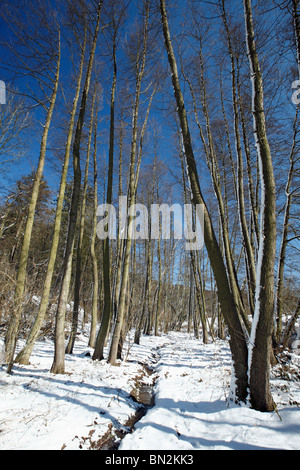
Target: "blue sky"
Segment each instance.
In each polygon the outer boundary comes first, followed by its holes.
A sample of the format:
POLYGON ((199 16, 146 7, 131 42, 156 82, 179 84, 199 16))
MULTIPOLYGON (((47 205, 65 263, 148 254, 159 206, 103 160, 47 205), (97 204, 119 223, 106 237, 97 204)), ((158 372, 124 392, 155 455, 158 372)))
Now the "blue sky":
MULTIPOLYGON (((288 127, 287 123, 294 111, 291 99, 292 92, 291 87, 292 82, 295 78, 290 70, 295 65, 293 52, 287 55, 285 64, 283 60, 282 50, 275 50, 271 42, 264 45, 264 49, 261 58, 263 68, 270 62, 274 67, 274 74, 270 73, 265 83, 267 87, 276 89, 278 76, 282 78, 284 85, 277 110, 268 92, 267 104, 276 117, 275 123, 278 127, 278 140, 283 141, 283 135, 288 127), (279 70, 275 70, 278 64, 279 70), (275 110, 270 107, 274 106, 275 110)), ((29 146, 25 157, 17 164, 12 165, 5 178, 0 174, 0 194, 7 194, 6 190, 10 188, 16 180, 36 169, 39 154, 42 126, 45 120, 45 113, 41 110, 36 110, 34 116, 36 123, 40 121, 29 134, 24 135, 24 141, 29 146)), ((97 59, 103 62, 101 81, 105 91, 103 102, 103 107, 99 115, 101 120, 99 138, 99 159, 107 158, 108 149, 109 113, 109 98, 111 78, 111 68, 107 63, 107 59, 100 55, 101 45, 101 36, 100 38, 97 59)), ((171 140, 172 132, 164 114, 154 107, 151 114, 151 118, 155 118, 160 126, 159 149, 159 158, 163 159, 169 169, 167 179, 172 181, 171 172, 176 174, 177 169, 174 163, 175 151, 171 140)), ((53 169, 54 155, 52 148, 58 145, 56 139, 60 131, 58 119, 61 115, 63 95, 60 91, 52 126, 49 134, 48 147, 44 175, 55 194, 59 186, 60 174, 53 169)), ((181 28, 186 28, 186 18, 183 13, 188 3, 184 0, 177 0, 175 9, 173 1, 169 17, 171 32, 179 41, 181 28)), ((2 63, 0 70, 0 80, 4 80, 8 87, 12 85, 18 88, 22 91, 26 90, 30 82, 29 78, 11 81, 12 76, 3 65, 7 57, 5 50, 0 44, 2 63)), ((71 96, 73 92, 70 88, 70 53, 64 46, 63 53, 63 64, 61 78, 65 93, 71 96)), ((201 184, 204 189, 205 198, 207 189, 207 199, 213 197, 210 191, 211 185, 204 159, 200 159, 199 170, 201 177, 201 184)), ((271 31, 275 37, 277 24, 275 13, 271 10, 264 14, 265 22, 263 26, 266 31, 271 31)), ((243 10, 241 0, 227 2, 234 18, 242 18, 243 10)), ((127 31, 130 32, 136 13, 136 1, 130 1, 129 17, 127 24, 127 31)), ((8 26, 0 19, 1 42, 7 40, 10 35, 8 26)), ((153 145, 151 134, 148 138, 147 158, 146 162, 152 163, 153 159, 153 145)), ((120 60, 118 66, 118 89, 122 80, 122 51, 120 47, 118 54, 120 60)), ((219 85, 214 82, 214 76, 219 69, 212 67, 208 73, 211 81, 210 85, 217 90, 219 85)), ((171 104, 174 98, 170 83, 170 76, 167 80, 168 91, 168 98, 171 104)), ((286 160, 277 166, 277 171, 283 174, 287 164, 286 155, 282 155, 286 160)), ((221 40, 220 33, 216 29, 216 36, 211 38, 211 45, 218 44, 221 40)), ((210 18, 213 12, 212 2, 198 2, 208 6, 207 15, 210 18)), ((188 106, 191 127, 196 128, 192 117, 192 107, 188 106)), ((102 186, 106 176, 102 168, 99 177, 99 181, 102 186)), ((19 0, 14 0, 9 3, 17 8, 20 4, 19 0)), ((201 154, 199 142, 196 137, 197 155, 201 154)), ((231 95, 226 95, 226 103, 230 106, 231 95)), ((275 134, 273 145, 277 153, 277 143, 275 134)), ((208 54, 215 52, 212 45, 211 50, 207 49, 208 54)), ((267 3, 257 2, 262 8, 267 3)), ((29 5, 34 5, 33 1, 26 1, 29 5)), ((285 138, 289 142, 290 137, 288 133, 285 138)), ((162 44, 162 58, 165 54, 162 44)), ((279 31, 278 33, 283 35, 285 31, 279 31)), ((82 164, 84 167, 84 158, 82 164)), ((279 42, 276 47, 280 46, 279 42)))

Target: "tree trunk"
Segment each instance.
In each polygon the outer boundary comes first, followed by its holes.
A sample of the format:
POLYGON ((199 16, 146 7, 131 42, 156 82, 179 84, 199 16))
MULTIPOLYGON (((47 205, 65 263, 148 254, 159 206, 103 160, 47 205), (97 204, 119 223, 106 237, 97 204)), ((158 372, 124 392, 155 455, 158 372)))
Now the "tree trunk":
POLYGON ((249 357, 249 378, 250 398, 252 407, 259 411, 274 411, 274 404, 270 389, 270 363, 272 348, 272 341, 274 306, 274 272, 276 241, 276 194, 271 154, 267 137, 264 109, 262 77, 255 43, 252 13, 251 0, 244 0, 246 39, 252 84, 253 114, 254 131, 259 161, 261 192, 261 219, 259 249, 257 268, 257 280, 255 298, 255 309, 250 340, 249 357))
MULTIPOLYGON (((203 343, 206 345, 208 341, 206 325, 206 314, 204 304, 203 291, 202 286, 202 282, 199 269, 197 269, 196 262, 198 259, 195 254, 194 251, 190 251, 190 280, 191 284, 190 286, 189 309, 190 312, 192 306, 193 316, 189 315, 189 320, 193 319, 194 327, 194 332, 197 339, 199 337, 198 328, 196 320, 195 303, 195 290, 196 292, 196 296, 198 308, 200 314, 200 318, 202 326, 203 338, 203 343)), ((183 185, 184 200, 185 204, 188 204, 188 199, 186 183, 185 179, 184 166, 184 154, 183 156, 184 149, 180 150, 181 162, 181 169, 183 185)), ((195 225, 194 212, 193 215, 193 230, 195 230, 195 225)))
MULTIPOLYGON (((117 242, 117 259, 115 271, 115 280, 113 294, 113 314, 116 314, 119 295, 120 284, 123 253, 123 240, 121 236, 121 226, 119 223, 118 227, 117 242)), ((119 170, 118 185, 118 192, 119 200, 123 196, 122 189, 122 168, 123 152, 124 130, 124 123, 123 116, 124 110, 122 107, 121 112, 121 119, 120 117, 121 124, 119 140, 119 167, 118 172, 119 170)))
POLYGON ((94 178, 94 196, 93 200, 94 204, 93 211, 93 227, 91 241, 91 246, 90 248, 92 261, 93 271, 93 288, 92 307, 91 330, 90 328, 89 346, 95 349, 96 341, 96 332, 97 328, 98 308, 99 284, 99 278, 97 257, 95 251, 95 247, 97 227, 97 215, 98 199, 97 195, 98 191, 97 176, 98 178, 97 171, 97 110, 96 112, 96 119, 94 131, 94 149, 93 156, 94 178))
POLYGON ((259 216, 258 211, 257 200, 255 192, 254 184, 251 167, 251 163, 249 141, 247 134, 242 95, 241 94, 241 86, 238 72, 237 84, 238 94, 238 100, 240 112, 242 131, 244 148, 246 159, 246 164, 247 174, 249 189, 249 196, 251 208, 252 220, 252 226, 253 224, 252 232, 255 234, 251 236, 253 240, 252 242, 253 250, 257 248, 259 243, 259 216))
POLYGON ((146 270, 146 274, 144 284, 143 295, 141 300, 142 304, 141 312, 139 320, 138 325, 135 332, 134 343, 136 344, 140 344, 140 338, 143 326, 145 322, 145 317, 147 302, 148 291, 149 287, 150 267, 151 258, 150 253, 151 248, 150 245, 150 240, 146 240, 146 253, 145 251, 146 263, 147 267, 146 270))
POLYGON ((279 259, 277 279, 276 296, 276 343, 279 344, 282 336, 282 301, 284 277, 284 273, 286 250, 288 243, 288 238, 290 218, 290 214, 292 203, 293 194, 291 190, 291 185, 293 177, 295 161, 294 159, 295 153, 297 129, 296 130, 296 125, 298 117, 298 112, 297 110, 294 122, 294 132, 292 148, 290 154, 290 165, 287 183, 285 188, 286 200, 283 226, 280 250, 279 253, 279 259))
POLYGON ((284 331, 282 339, 282 349, 284 349, 288 347, 289 346, 289 342, 297 321, 300 314, 300 300, 299 298, 298 303, 296 309, 294 313, 289 320, 289 321, 284 331))
POLYGON ((298 11, 299 4, 299 0, 292 0, 293 6, 293 12, 294 28, 296 41, 297 57, 298 68, 299 80, 300 78, 300 26, 299 9, 298 11))
MULTIPOLYGON (((113 310, 113 305, 111 283, 110 242, 108 236, 103 242, 103 274, 104 296, 104 300, 103 313, 100 327, 93 356, 93 360, 103 360, 103 350, 111 321, 113 310)), ((115 124, 114 126, 115 118, 115 95, 117 75, 116 52, 116 32, 113 39, 113 79, 111 92, 110 115, 110 134, 109 155, 108 176, 106 204, 112 204, 113 171, 114 157, 114 144, 115 124)))
MULTIPOLYGON (((159 235, 157 241, 157 249, 158 271, 158 277, 157 294, 157 298, 155 308, 155 313, 154 320, 155 318, 154 328, 154 332, 155 336, 158 336, 159 325, 158 325, 160 306, 161 300, 162 278, 162 272, 161 249, 161 221, 159 218, 159 235)), ((158 179, 158 175, 157 177, 156 184, 156 188, 157 204, 159 204, 159 200, 158 179)), ((156 146, 155 148, 155 168, 156 166, 157 157, 156 152, 156 146)))
POLYGON ((80 303, 80 295, 82 271, 82 251, 84 234, 87 191, 88 187, 88 181, 90 157, 94 121, 94 109, 97 89, 95 88, 93 98, 89 132, 86 162, 85 167, 85 172, 82 195, 80 219, 79 222, 79 234, 77 243, 76 258, 76 265, 74 287, 74 299, 73 308, 72 325, 68 343, 66 347, 66 353, 72 355, 78 327, 78 323, 80 303))

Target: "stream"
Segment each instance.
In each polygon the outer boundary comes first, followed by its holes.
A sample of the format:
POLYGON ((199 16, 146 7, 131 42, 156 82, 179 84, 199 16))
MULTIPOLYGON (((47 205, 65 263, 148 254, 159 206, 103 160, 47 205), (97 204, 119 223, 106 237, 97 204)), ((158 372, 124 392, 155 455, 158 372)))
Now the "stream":
POLYGON ((143 370, 141 374, 135 378, 134 386, 130 394, 131 399, 138 404, 137 410, 127 421, 121 431, 114 429, 112 425, 101 440, 101 444, 98 448, 98 450, 116 450, 119 448, 121 441, 127 434, 132 433, 137 422, 141 420, 146 414, 155 404, 155 397, 154 388, 157 377, 154 374, 155 370, 147 366, 143 365, 143 370), (153 379, 150 382, 149 378, 153 379))

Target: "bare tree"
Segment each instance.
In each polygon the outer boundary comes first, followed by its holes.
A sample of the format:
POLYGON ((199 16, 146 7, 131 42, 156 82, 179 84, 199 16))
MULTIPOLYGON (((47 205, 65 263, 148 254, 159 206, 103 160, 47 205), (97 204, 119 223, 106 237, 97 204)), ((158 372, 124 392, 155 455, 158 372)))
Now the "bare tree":
POLYGON ((97 217, 98 199, 98 185, 97 180, 98 176, 97 165, 97 128, 98 124, 97 111, 97 104, 96 109, 94 124, 94 140, 93 163, 93 176, 94 184, 93 207, 93 227, 92 231, 90 252, 91 252, 93 275, 93 286, 92 309, 91 327, 90 330, 89 345, 95 349, 96 341, 97 325, 98 313, 99 281, 98 262, 96 253, 95 249, 96 241, 97 217))
MULTIPOLYGON (((40 152, 38 166, 35 174, 35 178, 24 233, 17 277, 14 300, 14 309, 11 316, 10 324, 5 337, 6 359, 9 364, 7 372, 11 371, 16 344, 21 313, 23 297, 25 286, 27 265, 33 226, 35 215, 35 210, 39 192, 40 184, 42 179, 46 155, 47 141, 57 96, 58 91, 61 55, 60 29, 56 20, 50 22, 47 16, 45 8, 41 8, 38 12, 40 22, 40 28, 48 28, 48 39, 52 39, 52 43, 49 44, 49 50, 46 45, 40 29, 41 38, 29 34, 22 38, 28 52, 32 47, 35 52, 35 58, 41 59, 42 55, 47 54, 48 59, 51 63, 50 53, 54 60, 55 68, 48 78, 49 82, 47 84, 52 92, 48 102, 42 103, 46 112, 46 116, 40 148, 40 152), (56 43, 56 50, 54 49, 56 43)), ((42 73, 40 76, 34 71, 31 72, 40 84, 42 88, 46 87, 42 73)), ((30 71, 30 64, 27 64, 25 57, 19 58, 24 65, 25 69, 30 71)))

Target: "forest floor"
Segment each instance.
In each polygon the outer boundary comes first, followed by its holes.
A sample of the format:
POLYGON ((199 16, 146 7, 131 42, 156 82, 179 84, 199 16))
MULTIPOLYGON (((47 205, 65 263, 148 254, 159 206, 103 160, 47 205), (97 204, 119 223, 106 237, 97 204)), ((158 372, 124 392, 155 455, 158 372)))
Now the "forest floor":
POLYGON ((49 372, 53 358, 53 341, 46 339, 37 343, 28 366, 15 365, 11 375, 6 374, 6 366, 0 366, 0 450, 67 450, 108 449, 114 441, 119 450, 254 450, 267 449, 300 450, 300 356, 290 356, 272 370, 272 393, 277 405, 277 411, 272 413, 261 413, 244 406, 238 406, 228 401, 230 391, 231 359, 227 341, 218 340, 207 345, 184 332, 173 332, 158 337, 142 336, 140 345, 133 344, 129 337, 124 347, 124 361, 113 367, 104 361, 92 361, 87 335, 78 335, 73 355, 66 355, 66 374, 54 375, 49 372), (137 389, 141 383, 153 389, 156 402, 150 403, 138 414, 142 406, 138 402, 137 389))

